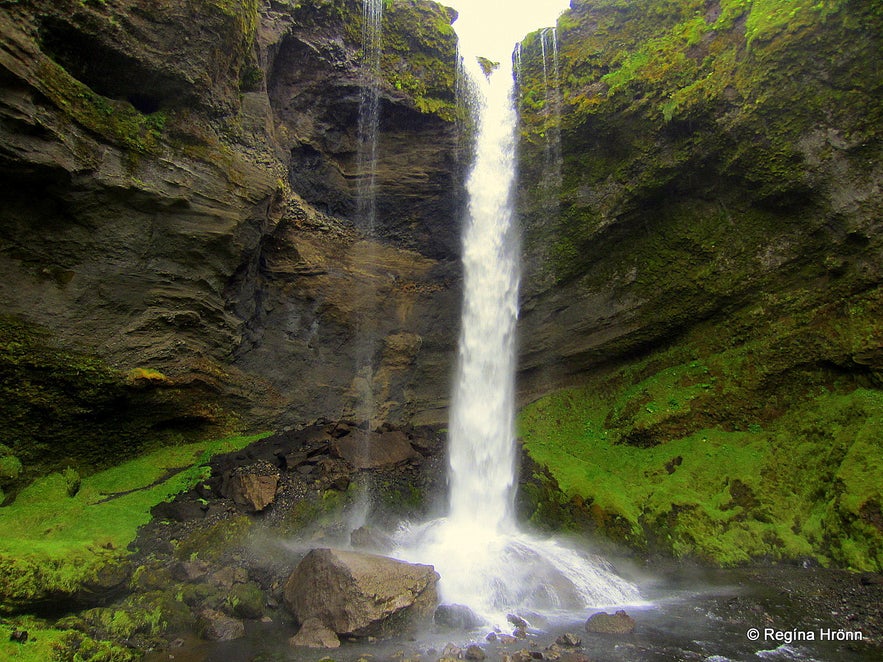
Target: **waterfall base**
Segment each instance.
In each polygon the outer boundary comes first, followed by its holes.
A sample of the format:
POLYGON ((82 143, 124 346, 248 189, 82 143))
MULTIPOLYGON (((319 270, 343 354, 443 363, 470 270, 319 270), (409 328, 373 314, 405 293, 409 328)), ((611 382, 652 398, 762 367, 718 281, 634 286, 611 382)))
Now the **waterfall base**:
POLYGON ((551 539, 544 539, 516 531, 498 532, 480 522, 457 522, 444 517, 419 525, 402 524, 396 535, 396 548, 392 555, 408 561, 433 564, 441 576, 439 588, 443 602, 467 605, 491 624, 505 623, 507 614, 514 612, 530 619, 529 614, 540 614, 549 619, 559 612, 572 612, 587 608, 641 603, 641 598, 636 587, 616 575, 611 565, 599 557, 579 552, 551 539))

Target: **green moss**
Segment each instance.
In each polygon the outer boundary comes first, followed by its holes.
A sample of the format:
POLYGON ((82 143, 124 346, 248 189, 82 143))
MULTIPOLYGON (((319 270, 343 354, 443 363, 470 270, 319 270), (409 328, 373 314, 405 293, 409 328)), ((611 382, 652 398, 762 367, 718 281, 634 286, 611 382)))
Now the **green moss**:
POLYGON ((883 533, 877 520, 883 483, 883 392, 861 389, 838 392, 820 388, 815 395, 778 403, 785 413, 738 431, 730 428, 732 418, 723 405, 718 413, 729 424, 687 431, 671 425, 671 416, 689 417, 693 426, 711 421, 707 408, 744 395, 723 379, 709 380, 717 365, 732 364, 732 356, 709 356, 707 369, 699 361, 660 368, 674 356, 660 355, 621 378, 602 379, 585 388, 553 394, 524 409, 518 422, 527 452, 538 463, 548 468, 566 497, 586 504, 585 515, 596 527, 640 549, 662 549, 676 556, 691 556, 727 566, 759 558, 789 559, 813 556, 821 561, 863 570, 883 569, 883 533), (658 435, 653 444, 633 444, 642 431, 658 435), (628 416, 622 415, 632 402, 638 404, 628 416))
POLYGON ((181 442, 183 438, 203 435, 214 426, 222 434, 229 431, 227 413, 190 388, 179 388, 157 370, 141 368, 121 372, 94 356, 57 345, 48 331, 20 320, 0 317, 0 424, 4 429, 6 449, 0 453, 0 487, 12 492, 29 480, 52 471, 61 471, 68 467, 83 475, 119 462, 120 456, 132 456, 153 445, 181 442), (188 424, 180 427, 174 422, 183 420, 188 424))
POLYGON ((149 521, 151 507, 191 487, 206 477, 207 468, 204 463, 215 453, 236 451, 259 437, 234 438, 163 449, 82 479, 78 490, 71 494, 70 480, 58 472, 39 479, 21 491, 13 504, 0 509, 0 527, 4 532, 0 545, 0 609, 7 611, 57 595, 69 595, 90 584, 100 586, 125 571, 126 549, 139 527, 149 521))
POLYGON ((456 102, 456 36, 451 24, 452 16, 447 8, 435 3, 410 0, 406 2, 394 2, 385 7, 383 17, 381 72, 385 80, 395 89, 406 93, 413 99, 415 106, 420 112, 439 116, 446 121, 455 121, 460 115, 456 102))
POLYGON ((28 616, 0 620, 0 657, 4 660, 14 660, 18 662, 45 662, 57 660, 69 660, 73 658, 63 656, 62 651, 65 647, 65 641, 71 632, 55 628, 43 620, 28 616), (23 643, 11 641, 10 636, 13 631, 28 631, 28 640, 23 643))

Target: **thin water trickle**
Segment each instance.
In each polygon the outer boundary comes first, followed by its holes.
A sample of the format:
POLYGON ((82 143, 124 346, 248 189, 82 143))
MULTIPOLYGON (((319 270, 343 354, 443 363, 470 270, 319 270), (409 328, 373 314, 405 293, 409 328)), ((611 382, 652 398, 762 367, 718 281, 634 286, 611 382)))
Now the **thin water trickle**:
POLYGON ((382 49, 382 30, 383 0, 362 0, 362 49, 363 53, 361 93, 358 120, 357 175, 358 186, 356 208, 357 220, 363 230, 370 236, 374 232, 376 221, 376 175, 378 152, 378 140, 380 116, 380 69, 382 49))
POLYGON ((475 116, 475 158, 467 182, 469 201, 463 239, 464 293, 457 373, 449 424, 449 516, 417 526, 404 525, 398 534, 398 557, 435 565, 441 577, 440 586, 443 601, 465 604, 496 623, 510 610, 526 609, 549 612, 595 606, 632 603, 640 599, 634 586, 616 576, 603 560, 575 551, 555 541, 537 538, 518 531, 513 512, 516 471, 516 452, 514 418, 514 386, 520 250, 514 216, 517 116, 514 106, 514 77, 511 48, 519 34, 512 35, 506 52, 492 72, 485 72, 476 56, 489 55, 486 25, 470 21, 470 5, 452 2, 461 13, 456 25, 475 116))
MULTIPOLYGON (((362 58, 356 152, 355 226, 362 232, 365 240, 357 245, 355 260, 364 271, 355 288, 355 294, 363 306, 355 327, 355 369, 351 386, 352 398, 352 415, 360 424, 364 424, 362 451, 368 455, 372 429, 376 426, 377 402, 375 390, 375 365, 379 335, 377 328, 377 312, 372 304, 376 299, 374 272, 376 260, 377 210, 377 165, 380 134, 380 65, 383 41, 383 0, 362 0, 362 58)), ((359 490, 358 500, 351 523, 357 528, 364 524, 370 505, 370 486, 367 481, 359 490)))
POLYGON ((540 31, 541 55, 543 64, 545 140, 542 185, 543 191, 543 203, 547 214, 556 217, 560 206, 559 198, 562 182, 561 119, 561 98, 557 28, 551 27, 540 31))

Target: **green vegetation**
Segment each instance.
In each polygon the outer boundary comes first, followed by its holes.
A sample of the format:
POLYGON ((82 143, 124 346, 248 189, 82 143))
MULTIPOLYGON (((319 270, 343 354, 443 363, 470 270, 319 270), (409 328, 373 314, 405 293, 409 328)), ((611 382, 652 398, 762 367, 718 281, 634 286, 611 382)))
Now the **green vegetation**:
POLYGON ((151 447, 204 437, 211 433, 229 434, 231 425, 229 415, 195 391, 177 386, 170 378, 153 368, 139 367, 124 372, 113 368, 97 357, 57 345, 49 331, 18 319, 0 316, 0 418, 4 431, 4 446, 0 448, 0 488, 11 494, 28 480, 69 466, 83 474, 118 463, 121 455, 130 457, 151 447), (173 423, 187 421, 179 428, 173 423))
MULTIPOLYGON (((806 138, 823 125, 847 138, 844 145, 866 145, 882 121, 874 45, 883 15, 865 3, 846 0, 725 0, 712 9, 698 0, 646 0, 630 3, 604 0, 578 3, 559 22, 562 112, 563 186, 559 196, 560 218, 548 221, 543 152, 555 114, 545 112, 541 57, 535 35, 524 42, 521 98, 523 207, 526 218, 528 251, 548 255, 546 277, 564 282, 590 270, 591 260, 573 260, 576 255, 604 254, 608 247, 598 244, 599 232, 613 220, 631 220, 637 203, 677 190, 681 198, 726 199, 733 190, 749 191, 738 199, 781 212, 793 203, 810 204, 820 189, 819 161, 806 156, 806 138), (807 44, 812 44, 813 58, 835 73, 834 80, 817 67, 807 67, 807 44), (678 178, 690 170, 698 174, 691 182, 678 178)), ((875 159, 855 160, 855 168, 865 171, 875 159)))
MULTIPOLYGON (((548 468, 562 491, 570 525, 587 525, 637 548, 733 566, 756 558, 793 559, 809 557, 855 569, 880 571, 883 566, 883 521, 878 517, 883 499, 883 392, 847 386, 848 382, 830 382, 820 373, 818 386, 806 393, 785 387, 759 401, 759 385, 779 374, 778 369, 764 365, 759 344, 749 344, 687 362, 685 348, 654 353, 616 376, 597 377, 584 387, 552 394, 525 408, 519 422, 527 453, 539 464, 548 468)), ((535 519, 540 524, 549 505, 536 504, 535 519)))
POLYGON ((240 449, 264 435, 198 443, 162 449, 84 478, 75 477, 77 489, 72 489, 72 474, 54 473, 38 479, 19 493, 14 503, 0 509, 0 529, 4 532, 0 545, 0 611, 14 611, 33 603, 106 587, 125 581, 128 573, 126 547, 134 538, 138 527, 149 521, 152 507, 195 485, 206 477, 206 463, 212 455, 240 449))
POLYGON ((381 66, 382 75, 392 87, 409 95, 420 112, 436 115, 447 121, 454 121, 461 115, 456 106, 455 86, 456 82, 456 36, 451 24, 452 16, 446 8, 435 3, 421 2, 392 2, 384 9, 383 24, 381 66))
POLYGON ((49 58, 39 61, 37 73, 43 88, 42 92, 60 109, 81 125, 114 143, 118 143, 137 153, 155 153, 161 151, 161 140, 168 115, 163 111, 145 115, 139 112, 128 102, 112 100, 98 94, 72 76, 61 66, 49 58))

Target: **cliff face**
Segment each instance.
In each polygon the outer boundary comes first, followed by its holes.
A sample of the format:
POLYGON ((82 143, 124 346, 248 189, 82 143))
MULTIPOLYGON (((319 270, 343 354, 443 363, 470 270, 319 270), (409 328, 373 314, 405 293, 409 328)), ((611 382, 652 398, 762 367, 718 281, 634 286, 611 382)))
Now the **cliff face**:
POLYGON ((643 0, 627 2, 576 2, 558 25, 560 97, 548 88, 553 64, 547 55, 544 84, 540 35, 525 42, 522 91, 522 206, 526 220, 527 288, 522 317, 522 390, 527 400, 560 386, 579 385, 581 389, 537 404, 524 419, 530 448, 585 508, 586 520, 637 546, 653 544, 673 552, 733 562, 752 556, 817 556, 864 568, 881 564, 880 490, 883 470, 879 463, 880 400, 883 372, 881 201, 881 78, 876 65, 883 15, 861 2, 792 3, 643 0), (557 443, 583 449, 562 462, 550 450, 557 443), (560 176, 561 188, 551 193, 546 182, 560 176), (559 430, 546 429, 546 415, 560 422, 559 430), (560 161, 550 142, 560 132, 560 161), (709 462, 717 468, 714 477, 703 473, 709 462))
POLYGON ((381 418, 437 421, 445 401, 457 310, 456 223, 459 195, 453 85, 455 44, 448 11, 420 1, 396 3, 383 24, 389 41, 380 84, 383 122, 380 129, 378 231, 373 239, 360 234, 353 213, 361 48, 361 3, 339 0, 309 2, 96 2, 30 0, 0 6, 0 251, 0 299, 3 303, 3 417, 12 447, 28 464, 107 461, 100 448, 114 434, 132 451, 147 437, 351 414, 361 398, 359 380, 371 380, 381 418), (357 363, 373 364, 374 374, 354 378, 357 363), (373 332, 369 349, 357 338, 366 327, 373 332), (409 30, 416 20, 432 29, 409 30))

